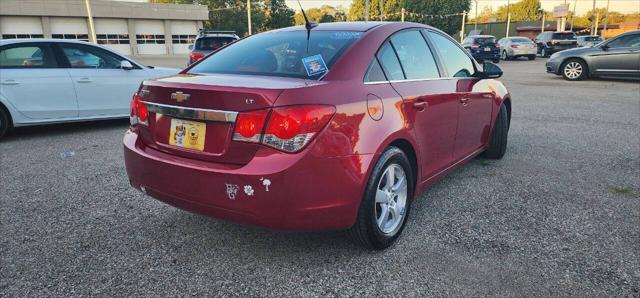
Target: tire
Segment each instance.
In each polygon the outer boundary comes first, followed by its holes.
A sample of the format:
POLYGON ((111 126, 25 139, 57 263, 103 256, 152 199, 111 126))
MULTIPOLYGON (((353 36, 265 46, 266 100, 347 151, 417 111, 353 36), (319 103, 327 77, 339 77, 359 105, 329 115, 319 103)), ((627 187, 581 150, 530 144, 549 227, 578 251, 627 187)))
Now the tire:
POLYGON ((495 58, 491 60, 493 61, 492 62, 497 64, 500 63, 500 59, 499 58, 495 58))
POLYGON ((1 104, 0 107, 0 139, 2 138, 11 127, 11 125, 12 125, 10 116, 6 110, 1 104))
POLYGON ((528 59, 531 61, 536 59, 536 55, 530 55, 529 57, 528 55, 528 59))
POLYGON ((483 152, 483 157, 491 159, 501 159, 506 152, 508 135, 509 125, 508 112, 505 105, 503 103, 500 108, 500 111, 496 119, 495 126, 492 133, 488 148, 483 152))
POLYGON ((359 244, 367 248, 379 250, 384 249, 394 244, 401 234, 408 219, 414 188, 414 175, 408 159, 405 153, 397 147, 388 147, 380 157, 375 166, 368 180, 363 199, 360 205, 355 223, 349 230, 350 237, 359 244), (395 187, 388 188, 389 183, 395 187), (394 180, 387 180, 392 176, 394 180))
POLYGON ((541 50, 541 57, 545 58, 549 56, 548 55, 546 48, 543 47, 541 50))
POLYGON ((587 78, 588 68, 585 62, 581 60, 577 59, 570 59, 565 62, 561 65, 560 71, 565 80, 572 81, 578 81, 587 78))

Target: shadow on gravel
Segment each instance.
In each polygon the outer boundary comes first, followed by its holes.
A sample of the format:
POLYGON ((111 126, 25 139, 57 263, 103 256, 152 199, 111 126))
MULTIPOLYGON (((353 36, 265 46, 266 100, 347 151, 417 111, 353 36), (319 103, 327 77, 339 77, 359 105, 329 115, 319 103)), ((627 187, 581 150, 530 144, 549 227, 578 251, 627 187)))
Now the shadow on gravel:
POLYGON ((123 131, 123 135, 129 123, 129 119, 112 119, 110 120, 104 120, 85 122, 79 122, 55 124, 31 126, 25 127, 18 127, 11 130, 3 137, 2 141, 9 141, 17 139, 21 139, 58 136, 68 134, 92 132, 97 132, 101 130, 117 128, 120 127, 123 131))

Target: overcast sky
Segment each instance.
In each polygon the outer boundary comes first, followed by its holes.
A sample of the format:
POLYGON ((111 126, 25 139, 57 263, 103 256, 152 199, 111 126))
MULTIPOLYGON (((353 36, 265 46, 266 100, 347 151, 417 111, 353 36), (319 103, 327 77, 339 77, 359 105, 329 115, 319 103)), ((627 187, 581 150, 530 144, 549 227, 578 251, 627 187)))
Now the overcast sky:
MULTIPOLYGON (((575 2, 576 6, 576 14, 583 14, 593 8, 593 0, 541 0, 543 9, 550 11, 552 11, 554 6, 566 3, 570 4, 570 9, 573 9, 575 2)), ((610 0, 610 10, 625 13, 640 12, 640 0, 610 0)), ((318 7, 325 4, 336 6, 343 6, 344 8, 348 8, 353 0, 300 0, 302 6, 306 9, 313 7, 318 7)), ((502 5, 506 5, 508 0, 478 0, 478 9, 481 10, 486 6, 490 6, 496 8, 502 5)), ((287 5, 297 10, 300 8, 295 0, 286 0, 287 5)), ((607 6, 607 0, 596 0, 596 7, 603 8, 607 6)), ((471 15, 475 14, 475 1, 472 5, 470 13, 471 15)), ((147 2, 147 0, 123 0, 127 1, 147 2)), ((511 0, 512 4, 519 0, 511 0)))

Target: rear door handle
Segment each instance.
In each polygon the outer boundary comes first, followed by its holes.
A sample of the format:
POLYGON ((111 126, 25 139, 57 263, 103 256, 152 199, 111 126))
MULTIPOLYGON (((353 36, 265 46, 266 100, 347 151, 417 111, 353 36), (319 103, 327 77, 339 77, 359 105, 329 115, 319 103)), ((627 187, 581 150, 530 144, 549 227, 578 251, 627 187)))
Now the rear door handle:
POLYGON ((413 104, 413 108, 419 111, 421 111, 425 109, 428 105, 428 102, 422 101, 418 101, 414 103, 413 104))
POLYGON ((0 84, 5 85, 16 85, 21 84, 18 81, 10 79, 6 80, 5 80, 0 84))
POLYGON ((89 83, 93 82, 90 78, 86 77, 82 77, 84 78, 80 78, 76 81, 79 83, 89 83))
POLYGON ((464 106, 468 105, 469 98, 465 97, 464 97, 460 99, 460 101, 463 105, 464 106))

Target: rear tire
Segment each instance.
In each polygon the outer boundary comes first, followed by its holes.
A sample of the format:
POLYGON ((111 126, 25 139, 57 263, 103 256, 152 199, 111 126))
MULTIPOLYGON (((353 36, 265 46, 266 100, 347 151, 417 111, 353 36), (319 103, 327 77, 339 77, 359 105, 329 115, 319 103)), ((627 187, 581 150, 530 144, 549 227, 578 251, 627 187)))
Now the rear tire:
POLYGON ((0 139, 4 136, 11 126, 12 125, 10 116, 6 110, 1 104, 0 106, 0 139))
POLYGON ((535 60, 536 59, 536 55, 532 55, 528 56, 528 58, 531 62, 531 60, 535 60))
POLYGON ((489 146, 483 154, 483 157, 491 159, 501 159, 506 152, 508 135, 509 125, 508 112, 506 107, 503 103, 500 108, 500 111, 496 119, 495 126, 493 130, 489 146))
POLYGON ((355 223, 349 230, 350 237, 359 244, 367 248, 381 250, 393 245, 401 234, 408 218, 414 189, 414 175, 408 159, 405 153, 397 147, 388 147, 377 162, 369 178, 363 199, 360 205, 355 223))
POLYGON ((548 53, 546 49, 546 48, 543 47, 541 50, 541 57, 545 58, 548 57, 548 53))
POLYGON ((495 58, 491 60, 493 61, 492 62, 497 64, 500 63, 500 59, 499 58, 495 58))
POLYGON ((511 60, 511 59, 508 55, 506 51, 503 50, 501 56, 502 60, 507 61, 507 60, 511 60))

